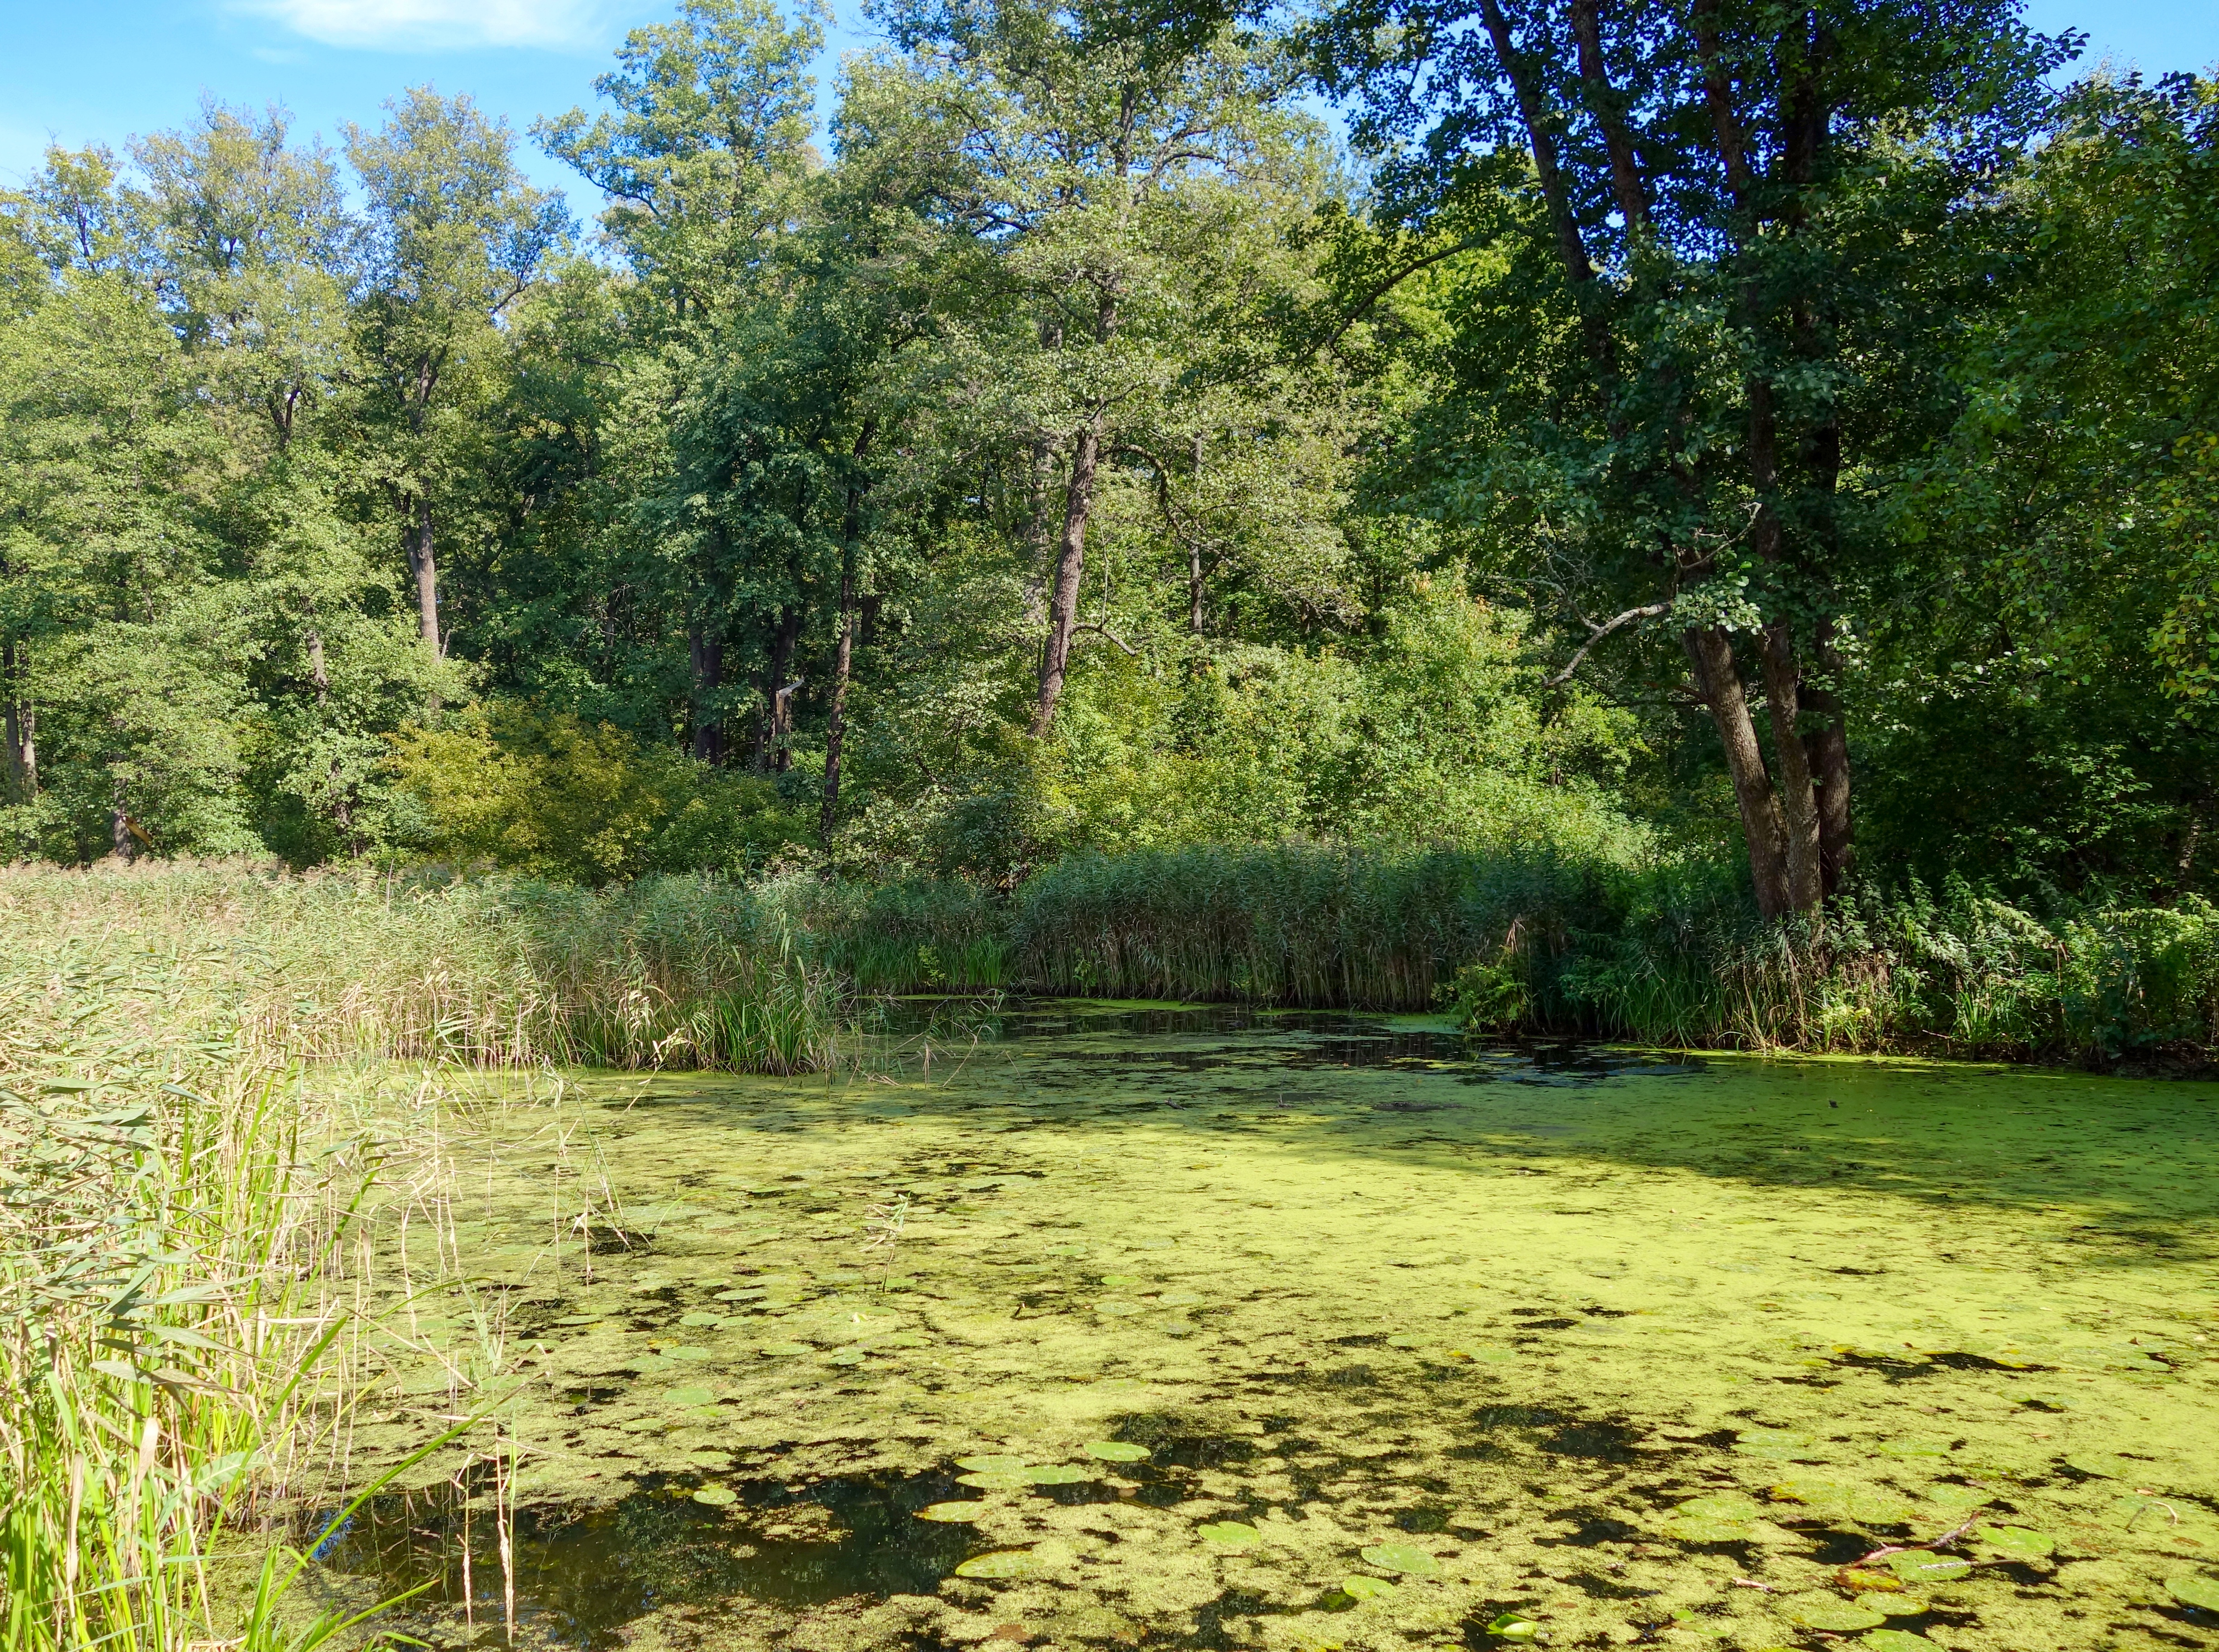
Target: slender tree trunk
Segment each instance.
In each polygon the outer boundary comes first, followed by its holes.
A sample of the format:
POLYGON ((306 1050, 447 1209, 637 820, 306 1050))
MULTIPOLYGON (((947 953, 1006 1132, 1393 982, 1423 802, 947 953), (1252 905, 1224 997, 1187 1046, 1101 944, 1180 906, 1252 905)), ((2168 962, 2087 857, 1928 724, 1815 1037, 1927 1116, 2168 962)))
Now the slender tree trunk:
POLYGON ((722 713, 712 702, 722 684, 723 641, 707 635, 705 624, 698 620, 689 627, 688 637, 693 687, 691 711, 690 750, 696 761, 721 765, 727 760, 727 743, 722 713))
POLYGON ((801 614, 798 609, 782 608, 773 633, 766 686, 766 710, 758 729, 753 766, 759 771, 784 772, 790 765, 790 754, 786 748, 791 715, 791 696, 800 683, 786 680, 801 624, 801 614))
POLYGON ((444 656, 438 613, 433 520, 428 499, 420 496, 415 501, 414 520, 408 531, 407 550, 410 570, 417 584, 420 610, 420 633, 436 658, 444 656))
POLYGON ((845 709, 850 678, 856 624, 852 576, 843 576, 840 599, 839 626, 834 667, 834 679, 827 727, 824 792, 819 837, 829 853, 836 819, 844 736, 845 709))
POLYGON ((1063 529, 1058 543, 1054 577, 1050 593, 1049 625, 1042 655, 1036 704, 1029 730, 1036 737, 1047 734, 1065 682, 1083 578, 1085 533, 1093 500, 1099 456, 1102 420, 1098 414, 1076 432, 1071 472, 1066 488, 1063 529))
POLYGON ((12 640, 0 643, 0 719, 3 719, 9 796, 13 803, 28 803, 35 798, 39 785, 35 740, 36 712, 25 694, 26 664, 22 645, 12 640))
POLYGON ((1028 626, 1044 625, 1047 620, 1051 534, 1051 498, 1054 454, 1052 444, 1046 438, 1035 438, 1027 450, 1026 539, 1028 568, 1025 585, 1024 613, 1028 626))
POLYGON ((1749 851, 1754 886, 1760 910, 1770 918, 1785 916, 1790 910, 1785 824, 1780 802, 1768 776, 1727 634, 1715 626, 1688 630, 1682 638, 1694 665, 1697 685, 1722 742, 1749 851))

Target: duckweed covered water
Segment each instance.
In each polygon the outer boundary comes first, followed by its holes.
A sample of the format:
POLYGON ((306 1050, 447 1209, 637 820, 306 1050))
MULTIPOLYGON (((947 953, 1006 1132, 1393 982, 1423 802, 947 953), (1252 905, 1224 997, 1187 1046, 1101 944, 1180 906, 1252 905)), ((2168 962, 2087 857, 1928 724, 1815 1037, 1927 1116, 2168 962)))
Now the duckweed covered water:
MULTIPOLYGON (((1598 1050, 1472 1050, 1424 1022, 1051 1005, 855 1083, 669 1078, 593 1085, 580 1109, 625 1227, 552 1257, 566 1196, 543 1151, 496 1156, 456 1202, 465 1255, 504 1295, 523 1353, 513 1560, 520 1645, 862 1649, 1002 1644, 1293 1649, 1515 1646, 2064 1649, 2219 1646, 2217 1087, 1893 1062, 1662 1059, 1598 1050)), ((326 1549, 335 1590, 436 1581, 399 1624, 435 1646, 473 1644, 500 1620, 501 1573, 482 1491, 467 1512, 434 1486, 374 1505, 326 1549), (474 1558, 467 1604, 458 1562, 465 1518, 474 1558)), ((431 1380, 404 1364, 388 1412, 354 1434, 355 1471, 416 1439, 431 1380)))

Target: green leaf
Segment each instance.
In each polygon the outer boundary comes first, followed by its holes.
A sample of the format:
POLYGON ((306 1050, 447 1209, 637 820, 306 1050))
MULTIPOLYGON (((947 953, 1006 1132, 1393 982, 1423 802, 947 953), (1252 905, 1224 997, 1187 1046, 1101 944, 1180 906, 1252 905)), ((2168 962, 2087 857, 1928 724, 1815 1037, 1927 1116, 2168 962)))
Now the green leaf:
POLYGON ((1961 1557, 1920 1550, 1900 1550, 1886 1557, 1890 1568, 1907 1583, 1929 1583, 1953 1581, 1962 1577, 1971 1571, 1970 1562, 1961 1557))
POLYGON ((1439 1562, 1431 1553, 1410 1544, 1391 1542, 1364 1548, 1359 1553, 1366 1562, 1385 1569, 1416 1575, 1435 1575, 1439 1570, 1439 1562))
POLYGON ((1539 1634, 1539 1624, 1514 1612, 1505 1612, 1488 1624, 1485 1632, 1489 1636, 1507 1642, 1520 1643, 1535 1641, 1539 1634))
POLYGON ((965 1469, 981 1472, 1014 1472, 1022 1470, 1027 1466, 1024 1458, 1006 1455, 983 1455, 960 1457, 955 1460, 957 1466, 965 1469))
POLYGON ((672 1388, 663 1396, 670 1404, 681 1407, 693 1407, 714 1404, 718 1397, 716 1391, 704 1387, 687 1386, 672 1388))
POLYGON ((1006 1490, 1029 1489, 1035 1483, 1030 1470, 1021 1469, 1011 1470, 983 1471, 958 1476, 958 1483, 982 1490, 1006 1490))
POLYGON ((1389 1581, 1365 1574, 1350 1574, 1343 1579, 1339 1587, 1342 1593, 1358 1600, 1362 1600, 1388 1597, 1397 1593, 1397 1586, 1389 1581))
POLYGON ((700 1487, 692 1494, 692 1501, 713 1507, 729 1507, 737 1502, 737 1494, 724 1487, 712 1485, 700 1487))
POLYGON ((2166 1579, 2165 1587, 2173 1599, 2185 1605, 2204 1610, 2219 1612, 2219 1580, 2205 1574, 2180 1574, 2166 1579))
POLYGON ((1128 1463, 1146 1460, 1152 1456, 1151 1449, 1137 1444, 1118 1441, 1097 1441, 1086 1444, 1083 1450, 1090 1456, 1106 1462, 1128 1463))
POLYGON ((1203 1525, 1197 1528, 1197 1535, 1212 1546, 1224 1550, 1238 1551, 1255 1547, 1261 1543, 1261 1534, 1255 1527, 1243 1523, 1228 1521, 1203 1525))
POLYGON ((940 1502, 927 1506, 917 1512, 918 1518, 929 1521, 946 1523, 967 1523, 978 1520, 989 1506, 985 1501, 973 1500, 940 1502))
POLYGON ((1098 1478, 1098 1471, 1078 1465, 1051 1465, 1029 1467, 1021 1472, 1035 1485, 1053 1485, 1080 1483, 1098 1478))
POLYGON ((997 1580, 1018 1578, 1029 1575, 1038 1569, 1039 1562, 1030 1550, 1014 1550, 991 1552, 966 1560, 954 1568, 955 1575, 966 1578, 997 1580))
POLYGON ((1986 1528, 1980 1535, 1984 1545, 2016 1559, 2036 1562, 2054 1555, 2056 1546, 2054 1539, 2044 1533, 2023 1527, 2000 1526, 1986 1528))
POLYGON ((1846 1633, 1877 1628, 1885 1623, 1886 1616, 1860 1601, 1848 1601, 1829 1594, 1813 1593, 1793 1597, 1781 1603, 1785 1617, 1801 1628, 1827 1632, 1846 1633))
POLYGON ((1908 1631, 1891 1629, 1880 1629, 1862 1636, 1855 1644, 1862 1648, 1871 1649, 1871 1652, 1936 1652, 1935 1643, 1923 1636, 1908 1631))

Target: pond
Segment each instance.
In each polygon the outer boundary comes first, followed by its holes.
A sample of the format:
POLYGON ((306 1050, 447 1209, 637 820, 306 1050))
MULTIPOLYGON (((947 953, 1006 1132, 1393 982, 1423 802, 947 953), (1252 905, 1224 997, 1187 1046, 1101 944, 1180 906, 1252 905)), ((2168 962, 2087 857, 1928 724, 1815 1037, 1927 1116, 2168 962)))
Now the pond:
POLYGON ((2068 1649, 2219 1646, 2219 1086, 1941 1065, 1470 1046, 1435 1022, 1155 1007, 921 1005, 864 1071, 827 1083, 682 1074, 584 1078, 557 1110, 496 1110, 411 1239, 484 1282, 394 1341, 400 1375, 349 1442, 357 1465, 374 1463, 456 1396, 460 1354, 407 1354, 475 1338, 482 1388, 519 1382, 489 1453, 515 1466, 379 1498, 324 1546, 333 1593, 430 1585, 394 1622, 432 1643, 650 1648, 1473 1648, 1507 1645, 2068 1649))

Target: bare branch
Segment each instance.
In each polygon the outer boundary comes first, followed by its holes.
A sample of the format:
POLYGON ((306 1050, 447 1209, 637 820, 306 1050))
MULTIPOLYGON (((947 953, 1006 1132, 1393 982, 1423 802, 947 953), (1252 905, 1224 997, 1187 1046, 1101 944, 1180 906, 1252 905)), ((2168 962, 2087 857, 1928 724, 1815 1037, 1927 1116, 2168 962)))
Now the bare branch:
POLYGON ((1589 623, 1591 634, 1587 641, 1578 649, 1563 670, 1547 680, 1546 686, 1551 688, 1563 686, 1571 679, 1593 648, 1609 636, 1628 624, 1659 617, 1669 612, 1671 605, 1667 602, 1644 606, 1625 611, 1599 625, 1589 623))

